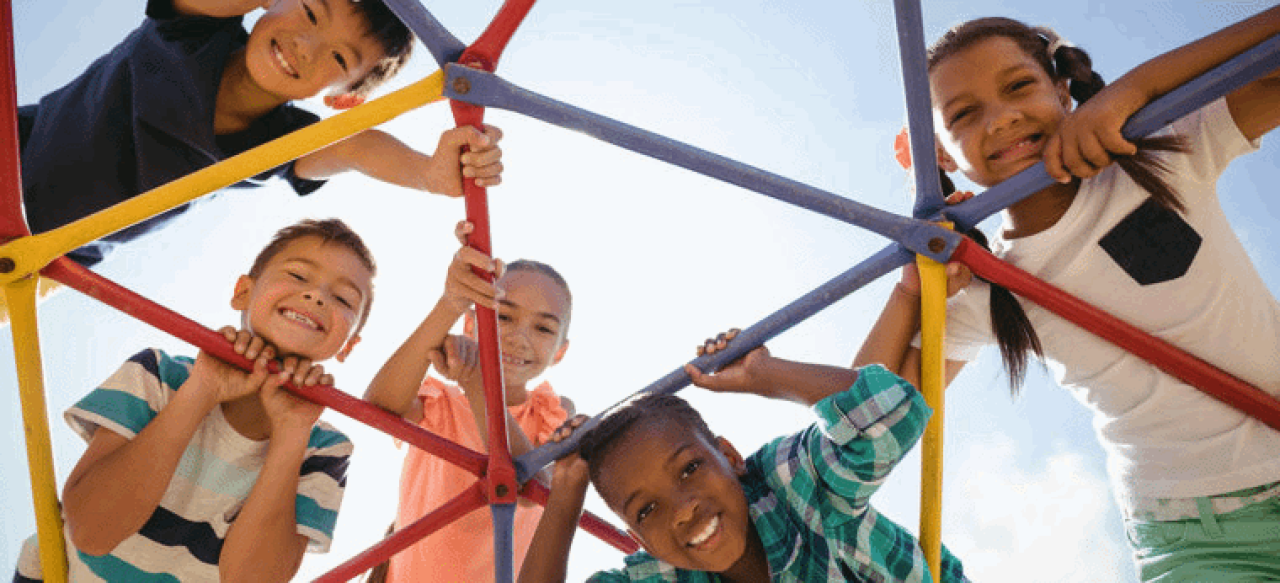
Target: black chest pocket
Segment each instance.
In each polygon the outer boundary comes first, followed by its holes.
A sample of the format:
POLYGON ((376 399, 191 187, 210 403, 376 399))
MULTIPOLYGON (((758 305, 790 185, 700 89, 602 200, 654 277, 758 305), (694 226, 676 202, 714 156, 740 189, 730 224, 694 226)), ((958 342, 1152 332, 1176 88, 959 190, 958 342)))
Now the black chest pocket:
POLYGON ((1153 199, 1149 199, 1122 220, 1100 240, 1099 244, 1116 263, 1140 285, 1149 285, 1173 280, 1185 274, 1192 263, 1201 245, 1202 237, 1175 211, 1162 207, 1153 199))

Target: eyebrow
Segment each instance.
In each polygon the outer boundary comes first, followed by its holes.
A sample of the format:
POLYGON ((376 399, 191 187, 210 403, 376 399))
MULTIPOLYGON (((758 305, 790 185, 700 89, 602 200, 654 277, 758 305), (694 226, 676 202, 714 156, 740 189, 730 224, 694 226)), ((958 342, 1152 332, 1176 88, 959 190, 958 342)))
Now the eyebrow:
MULTIPOLYGON (((1035 70, 1031 65, 1024 63, 1017 63, 999 71, 995 74, 995 78, 999 79, 1019 73, 1024 69, 1035 70)), ((963 93, 948 100, 942 105, 941 109, 946 110, 956 101, 966 97, 969 93, 963 93)))
MULTIPOLYGON (((663 463, 663 467, 668 467, 682 452, 694 446, 694 443, 685 443, 673 451, 663 463)), ((629 508, 634 499, 641 494, 637 491, 628 496, 624 502, 622 508, 630 514, 629 508)))
MULTIPOLYGON (((562 321, 558 315, 550 312, 536 312, 538 317, 554 320, 558 324, 562 324, 562 321)), ((516 309, 517 309, 521 306, 509 300, 504 299, 499 301, 500 305, 516 309)))

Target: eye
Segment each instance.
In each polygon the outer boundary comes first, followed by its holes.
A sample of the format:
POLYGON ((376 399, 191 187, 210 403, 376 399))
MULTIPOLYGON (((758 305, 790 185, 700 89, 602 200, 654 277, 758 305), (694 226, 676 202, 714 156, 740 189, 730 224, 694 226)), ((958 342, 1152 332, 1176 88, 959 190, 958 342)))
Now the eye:
POLYGON ((289 271, 285 272, 294 279, 298 281, 305 282, 307 278, 295 272, 289 271))
POLYGON ((342 296, 335 296, 336 300, 342 305, 347 308, 353 308, 354 303, 346 298, 342 296))
POLYGON ((1014 81, 1010 83, 1007 89, 1010 92, 1015 92, 1028 86, 1032 85, 1035 82, 1031 79, 1027 78, 1023 78, 1014 81))
POLYGON ((512 320, 511 316, 504 314, 498 314, 498 320, 504 322, 508 322, 512 320))
POLYGON ((652 513, 655 508, 655 504, 649 503, 640 508, 637 512, 636 516, 636 520, 637 524, 642 522, 652 513))
POLYGON ((686 479, 699 469, 702 464, 702 460, 698 459, 699 460, 693 460, 688 463, 682 468, 680 476, 682 479, 686 479))
POLYGON ((554 335, 555 331, 551 328, 547 326, 538 326, 537 329, 540 332, 547 334, 554 335))
POLYGON ((312 25, 318 24, 318 20, 315 14, 312 10, 307 4, 303 3, 302 6, 308 19, 312 25))
POLYGON ((335 51, 333 54, 333 56, 339 67, 346 73, 349 69, 346 58, 340 53, 335 51))
POLYGON ((953 125, 961 121, 974 111, 975 108, 971 107, 965 107, 953 114, 948 121, 948 125, 953 125))

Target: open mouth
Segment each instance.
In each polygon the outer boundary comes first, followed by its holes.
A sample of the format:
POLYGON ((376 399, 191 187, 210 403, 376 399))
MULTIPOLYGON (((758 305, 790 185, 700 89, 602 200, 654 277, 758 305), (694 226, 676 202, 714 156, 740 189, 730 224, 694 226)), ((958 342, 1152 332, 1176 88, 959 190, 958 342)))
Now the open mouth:
POLYGON ((296 79, 299 78, 299 74, 287 61, 279 44, 273 38, 271 41, 271 52, 280 68, 289 76, 296 79))
POLYGON ((286 319, 293 321, 317 331, 324 330, 321 325, 308 315, 286 308, 281 308, 278 313, 286 319))
POLYGON ((706 524, 703 529, 687 542, 686 546, 692 547, 698 550, 705 550, 716 542, 719 537, 717 536, 721 530, 721 519, 719 515, 715 515, 706 524))
POLYGON ((503 365, 514 366, 524 366, 532 364, 533 361, 504 353, 502 356, 502 361, 503 365))
POLYGON ((1032 155, 1039 155, 1039 148, 1043 138, 1043 134, 1032 134, 1021 139, 995 152, 988 156, 988 160, 995 161, 1013 159, 1020 159, 1032 155))

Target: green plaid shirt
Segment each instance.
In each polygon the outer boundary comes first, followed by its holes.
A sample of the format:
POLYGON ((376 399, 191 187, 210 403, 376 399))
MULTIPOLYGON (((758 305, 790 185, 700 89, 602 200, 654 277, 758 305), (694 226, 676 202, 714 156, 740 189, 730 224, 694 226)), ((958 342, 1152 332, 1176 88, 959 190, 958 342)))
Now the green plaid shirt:
MULTIPOLYGON (((877 364, 860 369, 857 381, 849 389, 824 399, 814 407, 819 422, 794 435, 780 438, 764 446, 747 460, 747 473, 741 479, 756 529, 765 547, 773 581, 805 583, 835 581, 894 582, 932 582, 918 539, 871 508, 868 501, 887 475, 922 435, 931 412, 916 388, 877 364)), ((594 583, 641 582, 709 583, 721 580, 717 574, 676 569, 643 552, 626 557, 624 569, 596 573, 588 580, 594 583)), ((943 549, 941 582, 966 582, 960 562, 943 549)))

